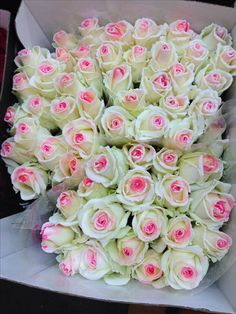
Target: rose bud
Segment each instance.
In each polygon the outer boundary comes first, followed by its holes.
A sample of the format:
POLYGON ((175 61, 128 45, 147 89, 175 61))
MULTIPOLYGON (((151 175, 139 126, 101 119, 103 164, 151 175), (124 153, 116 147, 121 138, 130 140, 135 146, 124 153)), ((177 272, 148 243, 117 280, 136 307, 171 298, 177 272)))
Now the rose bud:
POLYGON ((191 41, 188 46, 185 50, 182 57, 181 62, 181 63, 185 64, 189 64, 191 63, 195 65, 195 72, 197 72, 197 70, 208 58, 209 52, 205 45, 205 44, 202 40, 198 39, 194 39, 196 40, 191 41))
POLYGON ((89 119, 93 120, 96 124, 101 121, 100 120, 105 106, 104 101, 99 99, 98 97, 98 93, 92 88, 88 88, 83 90, 78 94, 76 101, 80 116, 89 119))
POLYGON ((75 70, 79 79, 84 85, 95 88, 97 91, 100 98, 102 95, 103 89, 102 78, 101 73, 96 60, 89 57, 85 57, 87 58, 83 58, 79 59, 76 65, 75 70))
POLYGON ((177 166, 179 156, 179 152, 164 147, 164 148, 157 152, 153 158, 153 163, 152 172, 159 178, 166 174, 173 174, 177 172, 179 168, 177 166))
POLYGON ((102 198, 109 194, 109 190, 100 183, 98 183, 87 177, 84 177, 78 187, 77 194, 81 197, 87 200, 93 199, 96 198, 102 198))
POLYGON ((208 258, 204 255, 202 249, 197 246, 192 246, 182 249, 168 249, 162 257, 162 261, 161 266, 165 276, 166 282, 170 286, 175 289, 184 289, 189 290, 197 287, 206 274, 209 266, 208 258))
POLYGON ((25 97, 36 92, 36 90, 32 84, 30 83, 28 78, 24 72, 18 72, 20 73, 16 73, 13 77, 13 85, 12 89, 14 94, 21 100, 24 100, 25 97))
POLYGON ((40 194, 45 194, 48 182, 48 176, 46 172, 40 167, 34 166, 28 166, 24 164, 20 166, 15 168, 11 175, 11 181, 13 185, 13 187, 16 193, 19 192, 22 200, 29 200, 37 198, 40 194))
POLYGON ((120 42, 122 45, 125 51, 128 47, 133 45, 133 39, 132 37, 133 27, 131 24, 124 20, 123 20, 116 23, 108 23, 104 28, 104 33, 102 37, 103 42, 104 41, 111 41, 120 42))
POLYGON ((143 71, 141 81, 140 88, 144 90, 146 94, 147 102, 154 104, 159 102, 160 98, 166 95, 171 92, 172 89, 171 82, 170 78, 167 73, 163 72, 158 72, 154 74, 153 73, 150 69, 146 68, 147 69, 143 69, 143 71))
POLYGON ((192 64, 185 66, 181 63, 177 63, 173 65, 169 71, 170 79, 171 77, 171 82, 173 89, 174 93, 178 94, 176 95, 183 94, 187 94, 189 91, 193 81, 194 81, 194 77, 193 66, 192 64))
POLYGON ((78 195, 75 191, 71 190, 67 190, 69 191, 62 192, 57 199, 57 201, 56 205, 59 210, 63 215, 66 219, 68 219, 72 220, 76 217, 78 212, 82 207, 84 203, 82 198, 78 196, 78 195))
POLYGON ((202 224, 206 225, 210 228, 214 228, 215 229, 221 227, 223 223, 228 221, 231 211, 235 205, 235 201, 234 197, 230 194, 228 194, 231 185, 222 182, 216 181, 210 181, 208 187, 203 188, 193 192, 191 194, 190 214, 193 219, 202 224))
POLYGON ((97 241, 93 240, 89 240, 82 247, 81 253, 79 261, 79 273, 84 277, 91 280, 96 280, 100 279, 108 273, 110 273, 112 269, 111 267, 111 263, 107 253, 106 253, 104 249, 97 241))
POLYGON ((132 78, 133 82, 140 82, 142 73, 144 67, 146 67, 148 56, 148 51, 146 47, 142 47, 142 46, 137 45, 135 46, 134 46, 130 49, 124 53, 124 58, 128 65, 129 64, 131 66, 132 78))
POLYGON ((120 42, 103 42, 98 48, 96 53, 96 57, 99 63, 99 65, 102 71, 105 72, 112 70, 115 67, 123 63, 123 53, 122 46, 120 42))
POLYGON ((72 153, 73 152, 69 152, 62 155, 61 156, 59 160, 58 166, 55 168, 53 176, 52 181, 56 183, 64 182, 69 186, 73 187, 78 185, 82 180, 85 174, 84 168, 85 162, 82 158, 80 158, 72 153))
POLYGON ((53 41, 56 43, 53 43, 53 46, 56 47, 60 47, 65 48, 69 50, 70 50, 76 47, 78 43, 77 39, 76 38, 73 34, 65 32, 64 30, 61 30, 59 31, 53 35, 53 41))
POLYGON ((135 213, 135 214, 132 221, 132 225, 134 233, 138 236, 139 239, 145 242, 149 242, 153 241, 158 238, 162 235, 163 236, 166 232, 167 219, 165 217, 163 213, 164 210, 160 207, 156 206, 148 206, 141 212, 135 213))
POLYGON ((153 72, 162 71, 168 71, 170 67, 174 65, 178 60, 178 56, 176 52, 175 46, 171 43, 169 43, 162 41, 158 41, 152 46, 151 53, 152 58, 149 64, 153 72))
POLYGON ((153 160, 156 153, 155 149, 151 145, 145 144, 139 144, 135 143, 133 144, 127 144, 122 147, 123 151, 131 168, 134 168, 138 166, 144 169, 144 170, 149 169, 152 165, 153 160))
POLYGON ((203 250, 204 254, 206 254, 211 261, 214 262, 221 260, 228 252, 230 247, 232 244, 232 240, 230 236, 223 232, 216 230, 212 230, 202 225, 196 225, 194 228, 194 233, 193 244, 196 245, 200 246, 203 250))
POLYGON ((96 126, 92 120, 87 119, 83 118, 79 118, 79 119, 68 122, 64 127, 62 132, 66 142, 73 149, 81 156, 81 158, 87 159, 91 157, 93 154, 96 148, 99 144, 98 136, 98 132, 96 126))
POLYGON ((169 95, 160 99, 159 105, 169 117, 171 119, 177 119, 185 117, 187 115, 189 106, 189 100, 188 96, 182 95, 177 96, 171 95, 169 95))
POLYGON ((71 55, 77 60, 82 58, 91 57, 92 51, 92 49, 90 45, 87 45, 81 44, 75 48, 74 49, 70 51, 71 55))
POLYGON ((131 89, 127 91, 122 91, 117 93, 117 96, 114 100, 115 105, 123 107, 125 110, 129 112, 132 116, 137 117, 144 109, 147 105, 145 99, 145 93, 143 89, 131 89))
POLYGON ((14 164, 16 163, 19 164, 22 164, 31 160, 32 160, 32 156, 26 154, 26 150, 19 145, 14 141, 14 137, 10 137, 2 143, 1 148, 0 154, 5 163, 10 166, 19 166, 14 164))
POLYGON ((210 51, 216 50, 218 42, 219 43, 221 43, 223 45, 229 45, 229 47, 232 43, 232 38, 227 29, 216 24, 212 23, 213 24, 209 25, 202 30, 200 36, 201 38, 205 43, 207 47, 210 51))
POLYGON ((8 122, 8 125, 12 127, 14 123, 16 111, 18 106, 16 105, 12 106, 7 107, 7 109, 4 116, 4 120, 7 124, 8 122))
POLYGON ((62 73, 56 77, 54 84, 56 91, 61 95, 66 95, 71 96, 75 98, 77 95, 77 93, 81 91, 84 87, 81 83, 77 78, 75 73, 71 72, 72 73, 62 73))
POLYGON ((195 81, 197 86, 202 89, 212 89, 217 92, 219 96, 226 90, 230 87, 233 81, 232 75, 229 73, 219 69, 214 69, 212 65, 207 65, 207 66, 199 71, 196 76, 195 81))
POLYGON ((191 219, 184 215, 179 215, 178 217, 172 218, 168 221, 167 232, 164 238, 165 243, 169 246, 167 247, 176 248, 182 248, 186 247, 191 244, 191 242, 193 238, 193 230, 191 222, 191 219))
POLYGON ((146 18, 142 18, 135 21, 133 37, 134 39, 136 44, 139 45, 146 47, 147 49, 151 49, 152 45, 157 42, 160 38, 160 37, 165 35, 166 33, 166 24, 162 25, 157 25, 152 19, 146 18))
POLYGON ((127 64, 123 64, 113 68, 112 70, 107 72, 104 76, 104 81, 105 91, 109 99, 114 99, 117 93, 121 91, 128 90, 132 88, 132 84, 131 67, 127 64))
POLYGON ((169 121, 164 111, 160 108, 156 106, 150 105, 149 105, 137 118, 134 122, 133 127, 133 135, 136 141, 143 141, 152 143, 156 143, 160 142, 160 138, 167 132, 169 121))
POLYGON ((125 174, 128 169, 127 163, 124 155, 122 151, 115 147, 111 148, 107 146, 105 147, 100 147, 96 152, 86 164, 85 167, 86 175, 94 181, 102 184, 106 187, 112 186, 116 185, 125 174))
POLYGON ((62 154, 66 153, 66 152, 68 148, 62 137, 58 136, 51 136, 47 138, 42 140, 39 144, 35 151, 35 156, 37 157, 38 161, 43 167, 52 171, 54 171, 59 162, 60 159, 62 154))
POLYGON ((182 53, 182 52, 189 44, 189 43, 196 35, 193 30, 190 29, 190 24, 185 20, 177 20, 177 21, 170 23, 168 31, 167 40, 171 42, 175 45, 176 48, 178 53, 182 53))
POLYGON ((61 63, 66 65, 66 69, 65 67, 66 72, 72 72, 75 64, 75 60, 74 59, 70 53, 66 48, 58 47, 57 46, 55 53, 55 59, 61 63))
POLYGON ((78 273, 79 273, 79 265, 81 254, 81 253, 83 246, 81 245, 77 247, 73 247, 68 250, 63 251, 63 254, 59 255, 60 258, 57 257, 57 259, 60 263, 59 264, 59 268, 63 273, 64 275, 68 276, 72 276, 78 273))
POLYGON ((130 115, 126 110, 121 107, 117 106, 112 106, 107 108, 106 108, 102 116, 101 121, 101 127, 105 134, 105 138, 108 143, 114 145, 121 145, 126 143, 130 141, 131 137, 129 133, 129 129, 131 125, 131 121, 133 120, 133 116, 130 115))
POLYGON ((71 243, 75 236, 74 232, 71 228, 60 225, 60 224, 56 225, 52 223, 48 222, 47 222, 42 225, 41 232, 42 238, 41 247, 44 252, 49 253, 59 253, 63 248, 67 246, 71 243))
POLYGON ((83 20, 78 28, 82 36, 86 36, 95 31, 99 28, 99 23, 98 18, 88 18, 84 20, 83 20))
POLYGON ((162 288, 166 285, 161 266, 161 255, 157 253, 153 250, 149 249, 146 253, 144 257, 143 261, 133 267, 132 272, 132 278, 136 279, 143 284, 152 285, 156 288, 162 288))
POLYGON ((88 236, 96 239, 100 241, 103 246, 106 246, 111 239, 117 238, 121 237, 128 232, 130 228, 127 224, 128 216, 129 218, 130 213, 126 213, 120 204, 118 203, 115 195, 110 195, 102 199, 92 199, 85 204, 82 209, 78 214, 79 224, 83 232, 88 236))
POLYGON ((189 202, 189 198, 190 188, 188 182, 181 177, 179 176, 171 175, 167 175, 163 177, 162 181, 158 182, 155 189, 156 194, 159 200, 160 199, 163 203, 163 204, 167 206, 180 207, 186 206, 189 202))
POLYGON ((180 119, 174 120, 169 123, 168 131, 164 134, 163 141, 163 146, 165 146, 168 148, 179 150, 181 151, 190 149, 191 146, 195 139, 195 135, 193 130, 191 130, 191 124, 192 122, 190 118, 186 118, 184 119, 180 119))
POLYGON ((133 211, 135 206, 138 211, 138 205, 149 205, 153 202, 155 194, 154 187, 154 183, 149 173, 141 168, 138 167, 128 171, 126 175, 122 177, 119 183, 117 191, 117 197, 120 202, 126 205, 127 209, 133 211))
POLYGON ((215 55, 213 55, 212 62, 216 68, 220 69, 233 75, 234 77, 236 74, 236 50, 234 49, 230 46, 225 46, 221 44, 219 44, 218 43, 217 48, 215 55))
POLYGON ((187 153, 183 155, 180 159, 178 164, 180 176, 187 180, 189 184, 193 184, 202 181, 215 180, 213 179, 220 180, 223 174, 223 162, 215 156, 207 153, 199 152, 195 152, 193 153, 187 153))
POLYGON ((71 121, 79 118, 79 113, 77 108, 75 104, 75 99, 69 96, 65 97, 56 98, 51 102, 50 113, 59 128, 62 129, 67 123, 71 121))
POLYGON ((148 248, 148 244, 140 240, 136 237, 132 231, 129 231, 125 236, 120 239, 115 239, 109 242, 107 246, 106 245, 106 249, 112 260, 120 265, 127 266, 131 266, 135 264, 140 263, 143 259, 146 252, 148 248))

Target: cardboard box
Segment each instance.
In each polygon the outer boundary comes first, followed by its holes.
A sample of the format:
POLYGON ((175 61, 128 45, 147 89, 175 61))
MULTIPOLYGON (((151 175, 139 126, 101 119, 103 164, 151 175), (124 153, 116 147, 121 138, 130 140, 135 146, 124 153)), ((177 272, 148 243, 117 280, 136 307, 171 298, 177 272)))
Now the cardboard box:
MULTIPOLYGON (((235 283, 236 279, 236 211, 234 210, 226 230, 234 240, 231 251, 224 259, 224 263, 218 264, 211 268, 209 275, 199 288, 192 291, 176 292, 168 288, 156 290, 151 287, 142 285, 135 281, 131 281, 126 287, 112 287, 107 285, 102 281, 90 281, 78 276, 68 278, 59 271, 53 255, 41 251, 39 241, 31 230, 19 230, 13 226, 20 214, 1 219, 1 278, 32 286, 62 293, 109 301, 170 306, 177 306, 223 313, 236 313, 235 283), (219 280, 209 287, 210 277, 214 278, 216 274, 224 274, 219 280)), ((122 19, 126 19, 131 22, 140 17, 146 16, 152 18, 160 23, 173 21, 179 18, 185 18, 190 22, 193 29, 198 32, 207 25, 214 22, 226 27, 230 30, 234 38, 234 42, 236 46, 236 9, 201 3, 184 1, 124 0, 82 0, 78 1, 28 0, 23 0, 16 19, 16 26, 19 37, 24 46, 29 48, 35 45, 49 48, 53 33, 61 29, 69 31, 76 30, 81 21, 87 17, 96 16, 100 19, 101 24, 122 19)), ((227 94, 229 98, 236 97, 236 81, 227 94)), ((232 138, 236 138, 236 129, 233 121, 228 135, 232 138)), ((232 174, 233 194, 236 195, 235 174, 232 174)), ((231 156, 236 156, 236 148, 233 144, 230 149, 231 156)))

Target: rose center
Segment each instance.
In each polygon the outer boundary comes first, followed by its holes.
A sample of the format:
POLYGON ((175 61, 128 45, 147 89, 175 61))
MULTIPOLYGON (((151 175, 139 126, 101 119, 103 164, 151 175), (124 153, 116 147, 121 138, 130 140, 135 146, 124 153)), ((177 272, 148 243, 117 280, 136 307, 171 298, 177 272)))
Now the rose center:
POLYGON ((156 233, 158 229, 156 223, 155 223, 151 221, 148 221, 150 222, 145 223, 143 227, 143 232, 147 235, 152 235, 156 233))
POLYGON ((50 64, 41 64, 39 67, 40 72, 43 74, 48 74, 54 71, 54 67, 50 64))
POLYGON ((74 137, 74 141, 76 144, 80 144, 84 142, 85 141, 85 137, 83 133, 81 132, 77 133, 76 133, 74 137))
POLYGON ((98 230, 102 230, 106 229, 109 224, 110 219, 109 218, 108 214, 106 213, 101 213, 101 215, 100 213, 96 219, 95 218, 94 227, 98 230))
POLYGON ((91 249, 88 249, 87 254, 87 261, 90 268, 95 269, 96 269, 97 263, 97 252, 91 249))
POLYGON ((28 125, 24 123, 20 123, 17 129, 18 130, 22 133, 27 133, 29 130, 30 129, 28 125))
POLYGON ((183 20, 184 21, 180 21, 177 25, 177 30, 180 32, 188 32, 189 30, 189 23, 187 21, 183 20))
POLYGON ((165 152, 163 156, 163 159, 166 164, 172 164, 176 163, 177 159, 177 156, 175 154, 167 152, 165 152))
POLYGON ((192 280, 192 279, 196 278, 197 274, 197 272, 195 268, 191 266, 184 266, 181 270, 181 277, 188 280, 192 280))
POLYGON ((108 165, 108 161, 106 157, 105 156, 101 156, 97 158, 94 162, 94 169, 98 172, 102 172, 106 170, 108 165))
POLYGON ((128 247, 124 247, 122 251, 123 255, 127 257, 131 257, 134 253, 132 248, 128 247))
POLYGON ((131 191, 138 193, 141 193, 145 191, 147 186, 147 183, 145 179, 141 177, 135 177, 130 180, 130 187, 131 191))
POLYGON ((71 204, 72 200, 70 196, 68 194, 64 193, 63 192, 59 198, 59 202, 62 207, 69 206, 67 205, 71 204))
POLYGON ((91 186, 93 182, 90 178, 87 177, 83 179, 83 185, 86 187, 91 187, 91 186))
POLYGON ((216 245, 218 249, 224 249, 228 248, 228 241, 224 239, 219 239, 218 241, 217 239, 216 245))
POLYGON ((203 159, 203 169, 204 173, 208 174, 216 171, 217 169, 218 171, 219 165, 217 159, 213 156, 206 154, 204 154, 203 159))

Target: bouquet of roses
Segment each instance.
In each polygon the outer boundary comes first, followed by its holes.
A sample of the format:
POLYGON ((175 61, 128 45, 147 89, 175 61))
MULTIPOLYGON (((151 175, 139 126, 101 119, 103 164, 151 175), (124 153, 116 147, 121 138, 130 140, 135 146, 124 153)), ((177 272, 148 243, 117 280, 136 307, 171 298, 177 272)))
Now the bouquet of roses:
POLYGON ((13 78, 13 91, 20 101, 7 109, 5 120, 10 126, 9 133, 11 137, 2 143, 1 155, 7 165, 15 191, 19 192, 23 200, 34 199, 45 193, 47 189, 63 181, 68 188, 57 197, 57 210, 41 228, 42 248, 46 253, 56 253, 60 269, 67 275, 79 274, 91 280, 104 279, 107 284, 125 285, 132 278, 159 288, 170 285, 173 289, 192 289, 197 287, 207 272, 209 264, 221 260, 229 250, 232 239, 220 229, 228 220, 236 201, 230 193, 230 185, 221 181, 225 164, 221 157, 228 140, 221 139, 226 127, 221 111, 221 95, 232 83, 236 70, 236 52, 232 47, 232 38, 225 28, 212 23, 199 34, 194 32, 186 20, 178 20, 170 24, 159 25, 149 18, 138 19, 133 25, 124 20, 100 26, 97 18, 90 18, 83 21, 79 27, 80 37, 64 31, 57 32, 53 37, 55 52, 51 53, 46 49, 38 47, 21 50, 15 59, 17 71, 13 78))

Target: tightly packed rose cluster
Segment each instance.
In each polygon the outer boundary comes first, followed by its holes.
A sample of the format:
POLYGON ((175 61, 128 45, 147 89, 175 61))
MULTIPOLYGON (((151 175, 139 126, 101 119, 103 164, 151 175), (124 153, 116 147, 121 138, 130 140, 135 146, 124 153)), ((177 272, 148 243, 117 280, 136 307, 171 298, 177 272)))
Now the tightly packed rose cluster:
POLYGON ((13 91, 20 101, 7 109, 5 120, 10 126, 10 137, 2 144, 1 155, 8 167, 15 191, 20 193, 22 200, 31 200, 45 193, 46 189, 63 181, 68 188, 57 199, 57 211, 42 227, 42 249, 48 253, 56 253, 60 270, 67 275, 79 274, 91 280, 103 278, 107 284, 120 285, 128 283, 131 278, 158 288, 169 286, 175 289, 194 289, 207 273, 209 263, 221 260, 230 248, 232 239, 219 229, 228 221, 235 202, 230 192, 230 185, 221 181, 225 163, 221 158, 227 140, 222 139, 226 123, 221 115, 221 95, 231 84, 236 73, 236 52, 232 47, 232 39, 226 28, 213 24, 207 26, 197 35, 186 20, 178 20, 170 24, 159 25, 149 18, 138 19, 133 25, 124 20, 100 26, 97 18, 88 18, 79 25, 80 37, 64 31, 57 32, 53 37, 55 52, 51 53, 46 49, 38 47, 21 50, 15 59, 17 71, 13 78, 13 91))

